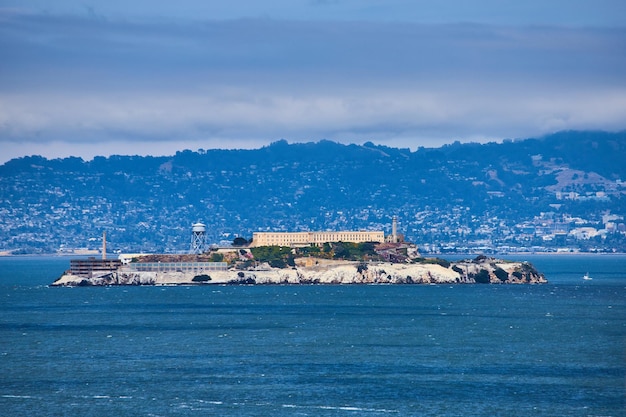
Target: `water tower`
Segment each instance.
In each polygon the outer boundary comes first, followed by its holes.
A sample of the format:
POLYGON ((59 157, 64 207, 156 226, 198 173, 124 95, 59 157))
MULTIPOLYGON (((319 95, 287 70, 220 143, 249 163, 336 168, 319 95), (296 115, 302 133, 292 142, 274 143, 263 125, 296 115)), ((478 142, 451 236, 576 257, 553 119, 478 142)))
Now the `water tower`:
POLYGON ((190 253, 195 254, 200 254, 205 251, 206 239, 206 226, 199 222, 192 225, 192 233, 191 240, 190 253))

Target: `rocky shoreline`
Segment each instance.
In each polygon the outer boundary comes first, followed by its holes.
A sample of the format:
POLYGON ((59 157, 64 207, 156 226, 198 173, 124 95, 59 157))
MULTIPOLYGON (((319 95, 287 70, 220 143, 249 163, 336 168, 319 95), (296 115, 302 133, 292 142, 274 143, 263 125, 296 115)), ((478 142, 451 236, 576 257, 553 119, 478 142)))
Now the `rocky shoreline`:
POLYGON ((297 258, 294 267, 282 268, 273 268, 266 264, 243 270, 232 269, 221 271, 211 271, 204 274, 177 272, 138 272, 122 266, 115 271, 89 277, 64 274, 50 285, 55 286, 101 286, 124 285, 228 285, 315 284, 473 284, 477 283, 494 284, 538 284, 547 283, 547 279, 528 262, 515 262, 480 256, 474 259, 450 262, 439 259, 425 259, 420 262, 406 263, 346 261, 312 258, 297 258))

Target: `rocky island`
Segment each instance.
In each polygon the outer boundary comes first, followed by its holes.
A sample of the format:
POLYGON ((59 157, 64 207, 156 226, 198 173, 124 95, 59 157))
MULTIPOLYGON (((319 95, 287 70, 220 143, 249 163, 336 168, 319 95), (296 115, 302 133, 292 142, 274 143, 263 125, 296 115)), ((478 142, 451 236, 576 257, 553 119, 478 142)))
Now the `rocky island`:
POLYGON ((51 285, 56 286, 160 285, 255 284, 472 284, 476 283, 507 284, 538 284, 548 282, 530 263, 510 261, 483 256, 452 262, 438 258, 421 258, 414 246, 403 244, 352 244, 339 242, 322 248, 257 247, 222 250, 199 255, 137 255, 129 261, 83 261, 74 265, 51 285))

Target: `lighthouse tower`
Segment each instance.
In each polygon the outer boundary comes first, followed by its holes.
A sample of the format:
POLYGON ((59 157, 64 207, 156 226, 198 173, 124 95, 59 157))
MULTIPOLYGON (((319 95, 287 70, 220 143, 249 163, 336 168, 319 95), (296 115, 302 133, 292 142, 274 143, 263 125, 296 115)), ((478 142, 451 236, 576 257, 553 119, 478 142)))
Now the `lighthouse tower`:
POLYGON ((191 238, 190 253, 195 254, 200 254, 205 251, 206 239, 206 226, 201 223, 196 223, 192 225, 192 233, 191 238))

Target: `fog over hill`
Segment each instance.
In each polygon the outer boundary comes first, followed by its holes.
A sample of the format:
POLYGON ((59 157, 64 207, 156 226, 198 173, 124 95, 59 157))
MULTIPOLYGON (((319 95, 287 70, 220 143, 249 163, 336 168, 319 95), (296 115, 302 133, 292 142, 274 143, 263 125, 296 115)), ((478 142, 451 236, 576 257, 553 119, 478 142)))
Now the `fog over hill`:
POLYGON ((192 222, 201 221, 207 225, 209 243, 230 242, 237 236, 251 238, 254 231, 290 231, 368 229, 391 231, 391 216, 398 216, 400 232, 426 252, 475 249, 482 252, 518 249, 562 250, 625 251, 626 173, 626 133, 586 132, 562 132, 541 138, 482 144, 452 144, 437 148, 399 149, 367 143, 362 145, 344 145, 328 141, 291 144, 283 140, 256 150, 184 150, 168 157, 112 156, 85 161, 79 158, 49 159, 37 156, 14 159, 0 166, 0 251, 19 253, 46 253, 77 248, 99 248, 102 231, 106 231, 110 250, 126 252, 148 251, 179 252, 188 250, 192 222))

